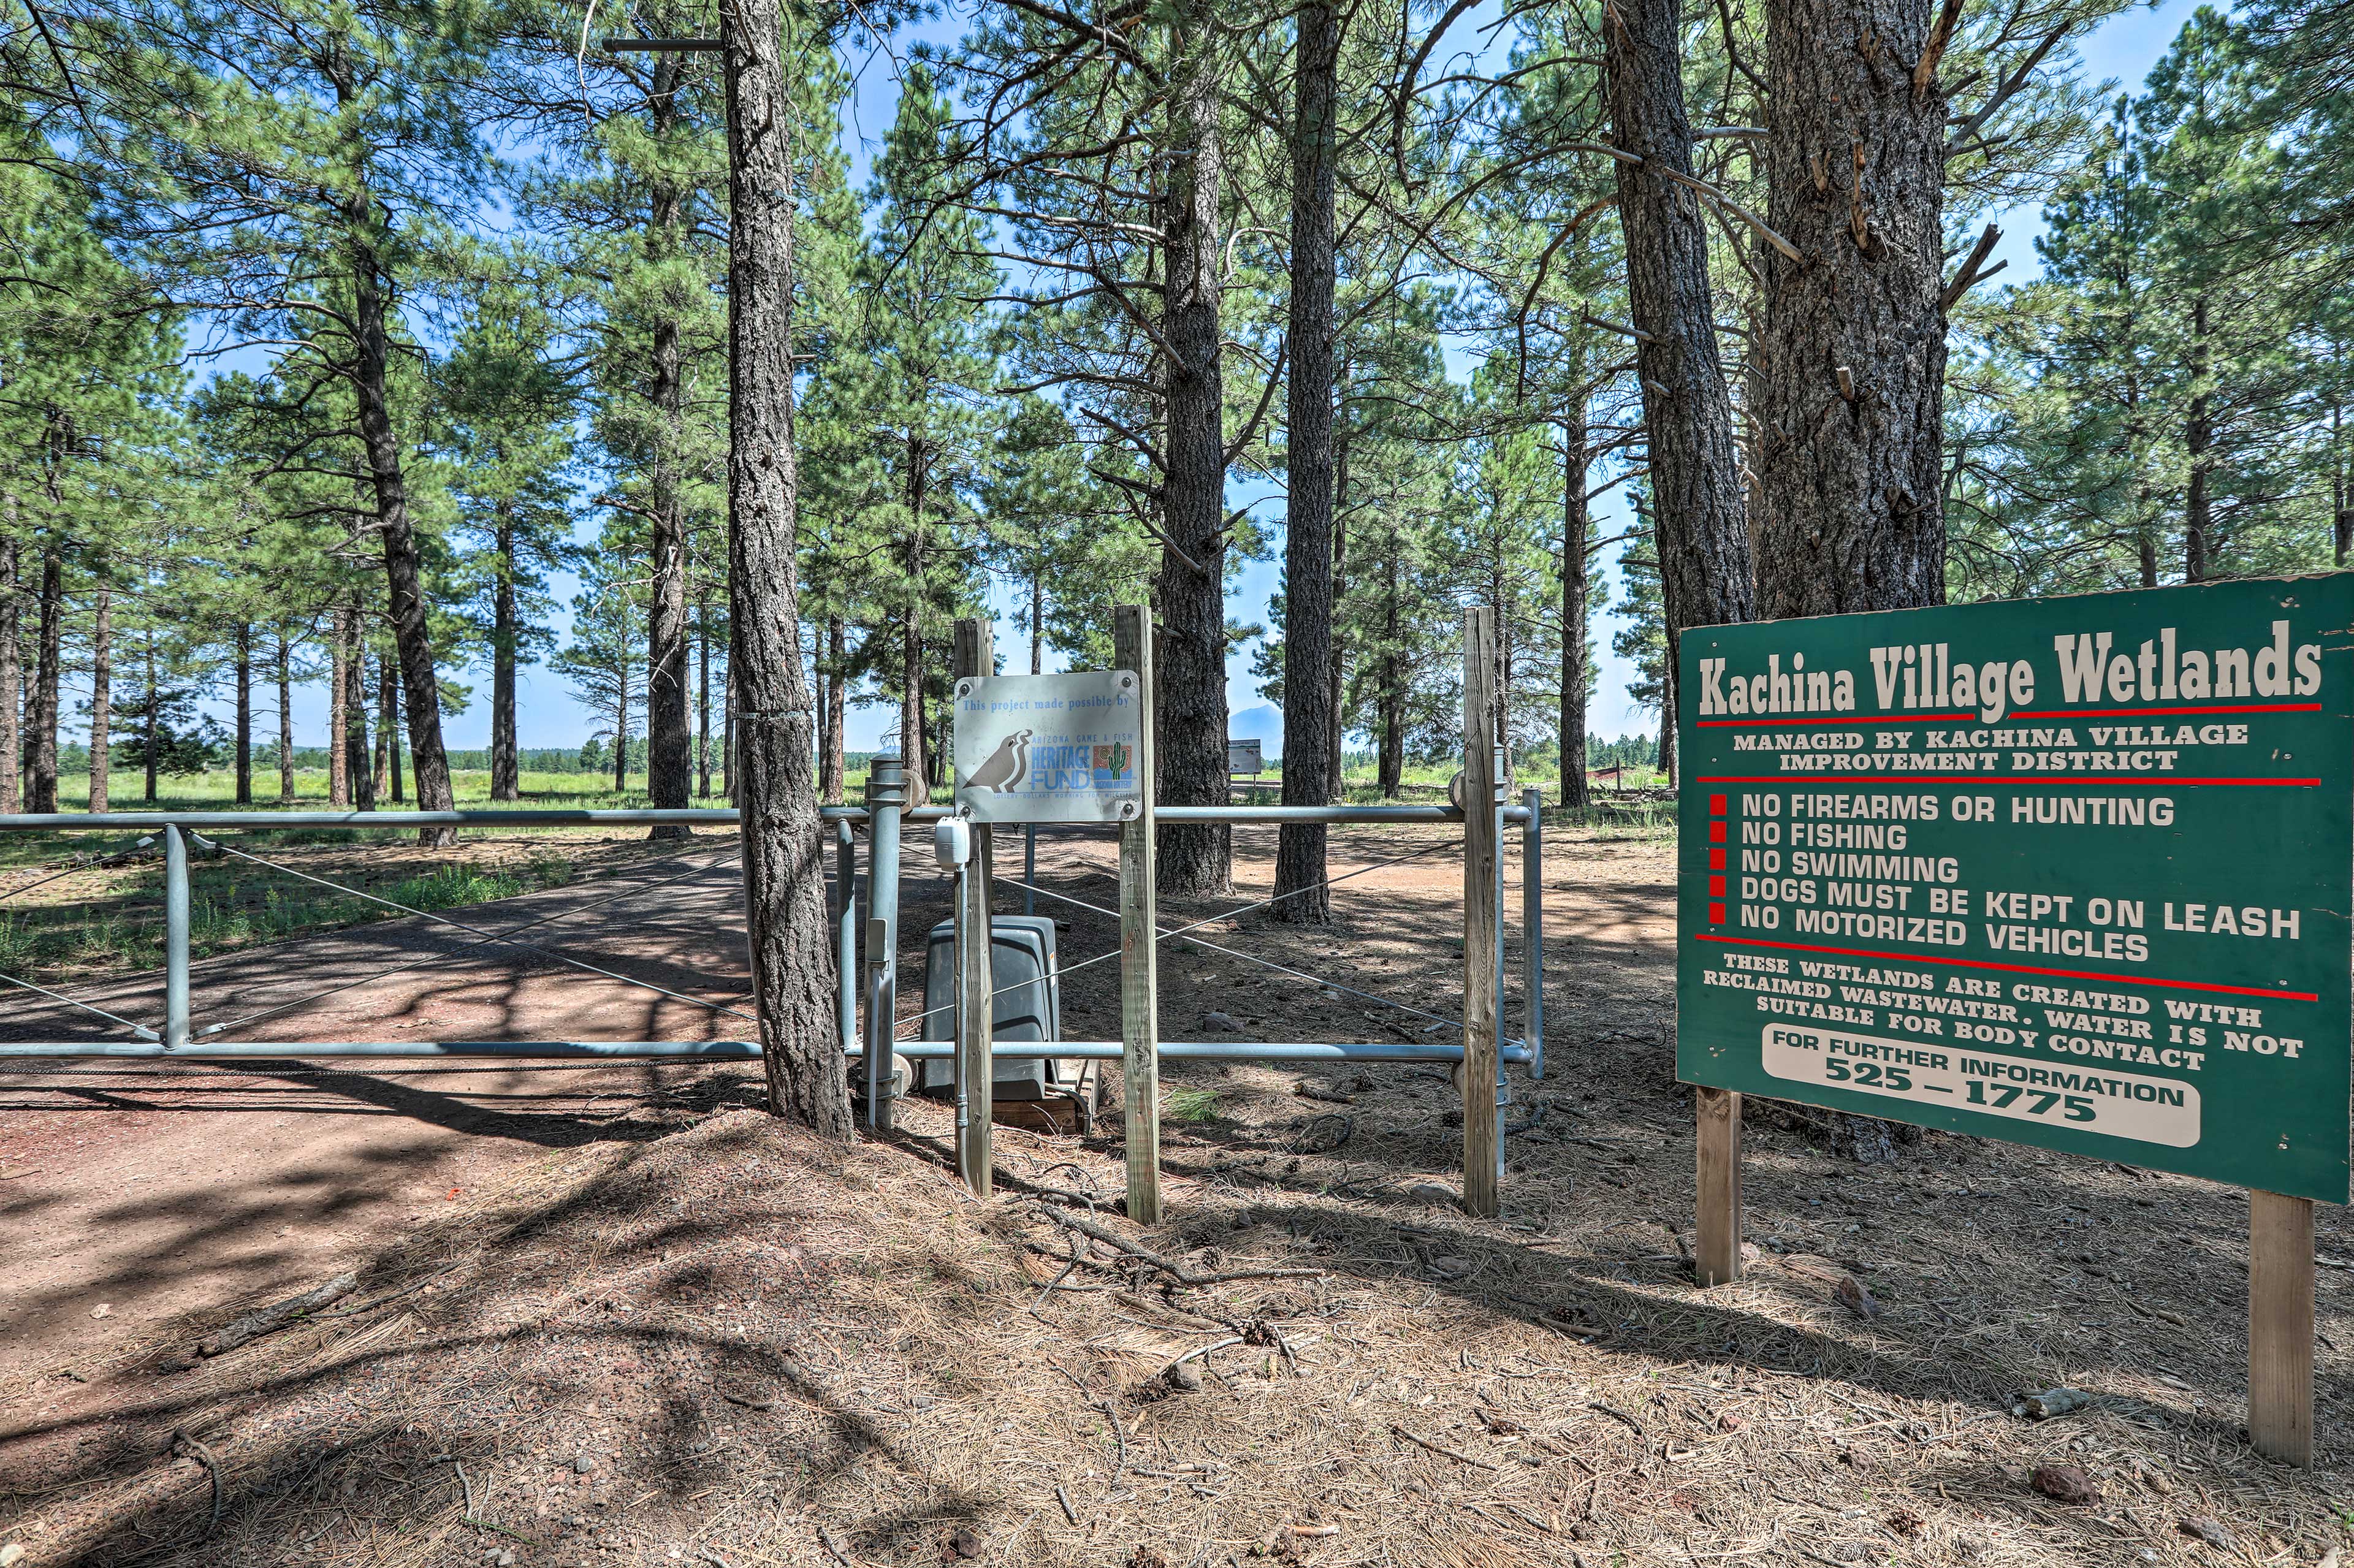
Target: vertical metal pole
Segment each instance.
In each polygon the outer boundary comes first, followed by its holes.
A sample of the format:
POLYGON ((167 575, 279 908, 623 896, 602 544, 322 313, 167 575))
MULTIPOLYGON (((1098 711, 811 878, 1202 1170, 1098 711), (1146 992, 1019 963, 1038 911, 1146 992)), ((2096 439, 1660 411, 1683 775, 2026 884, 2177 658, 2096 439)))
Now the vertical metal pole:
POLYGON ((1529 1072, 1533 1082, 1544 1079, 1544 1047, 1542 876, 1543 873, 1542 789, 1531 786, 1522 791, 1522 803, 1528 813, 1523 822, 1522 845, 1526 1046, 1530 1051, 1529 1072))
POLYGON ((845 1052, 854 1047, 858 1041, 856 1009, 858 990, 857 938, 856 857, 854 837, 849 821, 838 820, 835 824, 836 844, 836 869, 834 886, 836 933, 838 1032, 845 1052))
POLYGON ((1157 969, 1154 659, 1150 609, 1142 605, 1123 605, 1114 610, 1115 666, 1135 673, 1140 719, 1136 764, 1140 797, 1140 814, 1122 822, 1120 832, 1119 907, 1120 912, 1123 1099, 1128 1216, 1139 1224, 1154 1224, 1162 1219, 1162 1195, 1159 1165, 1157 969))
MULTIPOLYGON (((960 878, 958 948, 959 1012, 957 1038, 958 1155, 960 1170, 970 1191, 984 1199, 993 1192, 993 907, 991 828, 976 823, 971 829, 971 855, 960 878)), ((969 617, 955 624, 955 675, 960 694, 968 681, 992 676, 994 664, 991 621, 969 617)), ((955 769, 952 755, 949 770, 953 787, 955 769)))
POLYGON ((1034 916, 1035 895, 1036 823, 1027 823, 1024 827, 1024 858, 1023 913, 1025 917, 1034 916))
POLYGON ((869 974, 865 1065, 867 1120, 871 1129, 888 1129, 893 1124, 892 1045, 896 1035, 896 926, 899 902, 901 815, 908 796, 903 761, 897 755, 878 755, 871 764, 867 789, 870 831, 867 912, 868 916, 866 962, 869 974))
POLYGON ((165 867, 164 887, 165 960, 164 1049, 170 1051, 184 1048, 189 1044, 189 977, 191 908, 186 844, 181 829, 175 824, 164 827, 165 867))
POLYGON ((1507 1158, 1506 1111, 1511 1103, 1511 1093, 1500 1047, 1505 1027, 1508 969, 1503 938, 1506 923, 1506 874, 1503 858, 1505 836, 1503 811, 1509 789, 1509 752, 1500 742, 1495 746, 1491 775, 1495 782, 1491 842, 1494 859, 1491 924, 1494 935, 1493 1014, 1498 1043, 1494 1090, 1496 1111, 1495 1166, 1500 1193, 1507 1158))
POLYGON ((1464 624, 1463 708, 1465 859, 1464 863, 1464 1206, 1472 1215, 1494 1216, 1499 1205, 1500 1121, 1497 1104, 1500 1068, 1497 991, 1499 878, 1494 660, 1496 646, 1493 612, 1483 606, 1466 610, 1464 624))

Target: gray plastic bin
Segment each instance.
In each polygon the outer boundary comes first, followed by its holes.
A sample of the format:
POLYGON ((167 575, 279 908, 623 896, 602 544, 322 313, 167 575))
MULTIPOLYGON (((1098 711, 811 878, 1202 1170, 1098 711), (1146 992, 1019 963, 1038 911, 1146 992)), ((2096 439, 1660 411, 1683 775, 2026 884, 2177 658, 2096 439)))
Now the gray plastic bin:
MULTIPOLYGON (((1059 978, 1055 923, 1049 917, 1002 916, 993 918, 991 955, 994 986, 993 1036, 1000 1041, 1060 1041, 1059 978)), ((924 978, 926 1017, 920 1038, 928 1042, 955 1039, 955 926, 953 920, 938 923, 928 935, 924 978)), ((1076 1084, 1077 1063, 1043 1060, 1002 1060, 994 1063, 994 1096, 1003 1099, 1044 1099, 1050 1092, 1067 1092, 1076 1084)), ((954 1064, 945 1059, 915 1062, 917 1089, 928 1094, 953 1093, 954 1064)))

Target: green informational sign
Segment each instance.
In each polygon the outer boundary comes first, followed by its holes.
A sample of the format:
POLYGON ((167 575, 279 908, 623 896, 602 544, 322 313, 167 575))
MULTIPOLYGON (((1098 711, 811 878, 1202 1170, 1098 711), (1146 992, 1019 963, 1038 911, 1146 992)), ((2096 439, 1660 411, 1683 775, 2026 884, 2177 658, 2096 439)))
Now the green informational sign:
POLYGON ((2354 900, 2354 573, 1699 629, 1681 638, 1678 699, 1681 765, 1678 1074, 1684 1081, 2085 1154, 2296 1196, 2345 1202, 2349 1178, 2350 898, 2354 900))

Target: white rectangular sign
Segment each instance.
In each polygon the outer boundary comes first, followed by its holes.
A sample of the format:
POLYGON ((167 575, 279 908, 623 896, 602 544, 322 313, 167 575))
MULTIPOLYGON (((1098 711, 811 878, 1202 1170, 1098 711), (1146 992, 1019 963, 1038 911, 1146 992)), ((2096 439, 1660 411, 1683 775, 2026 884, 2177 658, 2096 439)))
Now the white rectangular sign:
POLYGON ((1136 817, 1141 810, 1137 752, 1146 717, 1138 700, 1137 678, 1131 672, 1105 672, 966 678, 957 682, 954 717, 955 804, 960 812, 979 822, 1115 821, 1136 817))
POLYGON ((1775 1022, 1763 1028, 1763 1067, 1773 1078, 1913 1100, 2179 1148, 2196 1146, 2200 1136, 2200 1091, 2187 1081, 2111 1070, 2095 1063, 2058 1059, 2048 1065, 1939 1040, 1893 1040, 1801 1024, 1775 1022))
POLYGON ((1257 738, 1238 740, 1229 738, 1227 745, 1229 775, 1258 776, 1264 771, 1262 742, 1257 738))

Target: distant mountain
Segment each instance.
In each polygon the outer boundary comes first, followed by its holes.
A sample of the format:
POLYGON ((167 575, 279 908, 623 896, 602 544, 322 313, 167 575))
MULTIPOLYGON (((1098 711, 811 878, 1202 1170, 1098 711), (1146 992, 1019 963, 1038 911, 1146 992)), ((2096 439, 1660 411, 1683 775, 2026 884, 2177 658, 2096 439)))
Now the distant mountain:
POLYGON ((1270 763, 1279 758, 1283 731, 1283 720, 1280 709, 1272 705, 1262 704, 1230 715, 1227 728, 1229 740, 1259 739, 1262 743, 1262 755, 1270 763))

